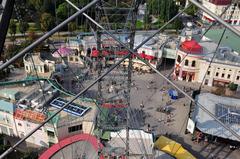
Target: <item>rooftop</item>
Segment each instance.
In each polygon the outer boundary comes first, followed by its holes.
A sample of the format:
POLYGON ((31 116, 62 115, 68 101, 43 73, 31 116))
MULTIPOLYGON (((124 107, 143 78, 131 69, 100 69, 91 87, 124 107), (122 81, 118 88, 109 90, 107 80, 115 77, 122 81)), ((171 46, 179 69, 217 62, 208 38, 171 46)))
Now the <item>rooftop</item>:
POLYGON ((37 112, 30 110, 15 109, 17 110, 14 113, 14 118, 22 120, 28 120, 32 122, 43 123, 46 118, 46 116, 42 113, 37 112))
MULTIPOLYGON (((87 121, 94 122, 97 113, 97 109, 96 104, 92 101, 87 101, 80 99, 78 99, 74 101, 75 104, 86 107, 90 108, 85 114, 81 116, 77 116, 69 113, 65 111, 61 111, 59 114, 59 119, 57 120, 58 126, 65 125, 65 124, 69 124, 69 122, 73 122, 73 123, 81 121, 87 121)), ((59 109, 60 108, 50 107, 49 106, 49 111, 52 112, 53 112, 59 109)), ((60 96, 60 97, 68 101, 72 98, 71 97, 63 96, 64 95, 60 96)))
MULTIPOLYGON (((240 109, 240 99, 225 97, 218 96, 210 93, 202 93, 196 97, 196 100, 204 107, 209 111, 216 116, 225 123, 233 130, 240 135, 240 127, 239 120, 240 120, 239 116, 238 111, 234 111, 240 109)), ((220 137, 233 140, 237 140, 240 141, 227 130, 223 127, 214 119, 210 116, 197 105, 196 106, 193 119, 196 123, 196 127, 206 134, 211 134, 211 135, 220 137)))
MULTIPOLYGON (((138 155, 142 155, 146 150, 146 154, 150 155, 150 154, 154 153, 152 152, 153 140, 153 136, 151 133, 147 133, 142 130, 129 130, 129 140, 130 154, 138 155)), ((126 130, 122 130, 118 132, 111 132, 111 139, 109 142, 109 144, 113 147, 123 147, 125 150, 125 143, 122 141, 126 139, 126 130), (121 138, 119 137, 120 135, 121 137, 121 138)))
MULTIPOLYGON (((233 33, 229 30, 227 29, 223 37, 221 44, 221 46, 227 46, 231 48, 235 51, 240 53, 240 40, 238 36, 233 33)), ((218 42, 221 36, 221 34, 223 31, 223 29, 211 29, 211 31, 210 29, 206 35, 206 37, 207 37, 212 40, 216 43, 218 42)))
POLYGON ((201 54, 203 50, 203 47, 200 45, 199 44, 196 40, 192 39, 191 40, 187 40, 181 43, 180 47, 183 51, 193 54, 201 54))
POLYGON ((15 105, 9 102, 2 100, 0 100, 0 110, 11 113, 12 115, 15 109, 15 105))

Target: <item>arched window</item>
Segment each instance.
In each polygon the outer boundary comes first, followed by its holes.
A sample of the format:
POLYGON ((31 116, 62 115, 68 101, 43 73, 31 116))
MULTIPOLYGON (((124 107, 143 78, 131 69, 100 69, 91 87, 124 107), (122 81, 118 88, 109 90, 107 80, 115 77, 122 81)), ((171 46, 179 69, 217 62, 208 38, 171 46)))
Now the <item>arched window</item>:
POLYGON ((182 56, 178 55, 177 60, 178 63, 182 62, 181 61, 181 57, 182 56))
POLYGON ((195 67, 196 63, 196 61, 192 61, 192 67, 195 67))
POLYGON ((189 61, 187 60, 185 60, 185 66, 188 66, 189 61))

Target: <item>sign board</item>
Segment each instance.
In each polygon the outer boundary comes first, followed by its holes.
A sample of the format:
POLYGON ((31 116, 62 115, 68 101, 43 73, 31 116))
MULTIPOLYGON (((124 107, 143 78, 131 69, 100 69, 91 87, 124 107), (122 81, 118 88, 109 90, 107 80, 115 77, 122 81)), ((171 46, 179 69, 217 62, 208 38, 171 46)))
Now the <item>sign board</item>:
POLYGON ((195 124, 193 120, 189 118, 188 121, 187 125, 187 129, 192 135, 193 133, 195 128, 195 124))

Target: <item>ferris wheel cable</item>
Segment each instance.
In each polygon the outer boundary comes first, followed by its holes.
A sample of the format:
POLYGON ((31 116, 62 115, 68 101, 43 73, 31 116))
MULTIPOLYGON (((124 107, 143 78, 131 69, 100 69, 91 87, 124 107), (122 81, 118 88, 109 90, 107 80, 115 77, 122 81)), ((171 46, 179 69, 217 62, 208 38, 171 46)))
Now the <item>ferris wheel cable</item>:
MULTIPOLYGON (((216 21, 212 23, 204 32, 200 37, 200 41, 201 41, 203 37, 207 34, 214 25, 218 23, 217 21, 216 21)), ((179 63, 180 66, 183 62, 188 56, 189 55, 193 48, 196 44, 195 44, 193 45, 192 45, 189 52, 187 52, 187 53, 179 63)), ((227 11, 231 6, 233 4, 229 4, 220 15, 221 18, 227 11)), ((170 78, 170 77, 174 71, 174 67, 170 72, 167 77, 170 78)), ((213 53, 208 53, 211 54, 215 54, 213 53)))
POLYGON ((74 14, 69 18, 64 21, 51 30, 28 46, 13 57, 6 62, 4 64, 0 65, 0 70, 2 70, 7 67, 19 58, 26 54, 27 52, 31 51, 34 47, 38 45, 45 40, 55 33, 60 29, 65 26, 65 25, 73 20, 85 11, 98 2, 100 0, 94 0, 88 4, 80 10, 74 14))
MULTIPOLYGON (((122 42, 108 31, 102 27, 102 26, 85 14, 82 14, 85 16, 90 19, 91 19, 92 22, 102 29, 114 39, 118 42, 124 47, 132 54, 133 54, 148 66, 155 72, 165 80, 168 82, 178 90, 182 93, 194 103, 199 105, 200 109, 201 109, 207 113, 210 116, 214 119, 222 126, 227 130, 233 135, 239 139, 240 141, 240 135, 237 134, 234 130, 227 126, 223 123, 213 114, 208 110, 201 104, 197 101, 196 101, 184 91, 180 88, 174 83, 170 80, 164 75, 155 68, 147 61, 142 58, 141 58, 139 54, 135 53, 137 49, 141 47, 141 46, 146 43, 143 43, 140 44, 133 50, 129 48, 122 42)), ((182 14, 190 5, 189 6, 185 8, 166 23, 156 32, 151 36, 144 41, 145 42, 146 42, 149 40, 158 33, 168 24, 178 17, 181 13, 182 14)), ((219 21, 220 23, 222 22, 220 21, 219 21)))
MULTIPOLYGON (((202 81, 200 85, 198 90, 201 92, 202 87, 205 79, 209 70, 214 59, 217 54, 218 48, 219 48, 221 43, 226 31, 226 27, 225 27, 222 33, 216 48, 214 53, 212 57, 210 62, 209 63, 208 67, 205 73, 202 81)), ((231 13, 229 17, 229 21, 231 19, 236 8, 237 4, 235 3, 232 9, 231 13)))
POLYGON ((239 31, 232 26, 228 24, 228 23, 223 20, 218 16, 212 12, 207 8, 202 5, 195 0, 188 0, 200 9, 207 13, 209 15, 223 25, 234 33, 239 37, 240 37, 240 31, 239 31))

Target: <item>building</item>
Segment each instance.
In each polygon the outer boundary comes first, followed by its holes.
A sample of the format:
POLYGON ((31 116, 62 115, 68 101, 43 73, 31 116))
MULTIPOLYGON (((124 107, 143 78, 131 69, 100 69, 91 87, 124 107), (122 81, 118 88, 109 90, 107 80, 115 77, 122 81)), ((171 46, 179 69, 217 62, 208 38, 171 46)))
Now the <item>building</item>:
POLYGON ((175 66, 173 75, 174 79, 190 82, 197 82, 201 83, 203 81, 205 85, 212 86, 226 85, 232 82, 237 83, 235 84, 240 84, 240 54, 233 49, 226 46, 220 46, 216 51, 217 44, 207 37, 203 37, 200 42, 199 38, 200 35, 195 34, 188 28, 187 28, 184 35, 181 37, 181 41, 177 50, 177 57, 175 61, 175 66), (211 63, 210 69, 209 67, 210 61, 211 63), (213 55, 214 57, 212 61, 213 55))
POLYGON ((63 72, 65 68, 66 68, 68 64, 77 64, 80 66, 84 66, 84 63, 82 59, 81 58, 80 52, 76 49, 70 49, 66 47, 61 46, 60 48, 51 54, 50 52, 43 52, 37 53, 32 55, 32 59, 30 55, 31 54, 26 54, 23 58, 24 65, 25 71, 29 74, 34 74, 34 76, 36 71, 42 78, 43 77, 50 77, 53 72, 63 72), (33 60, 34 62, 34 63, 32 62, 33 60), (35 64, 35 68, 34 67, 35 64))
POLYGON ((7 89, 4 89, 0 90, 0 96, 7 99, 14 100, 15 101, 20 99, 20 92, 16 90, 7 89))
MULTIPOLYGON (((59 140, 81 133, 85 133, 92 134, 95 127, 96 117, 98 112, 97 109, 95 102, 91 100, 83 99, 79 99, 81 100, 75 100, 70 106, 60 113, 59 119, 57 123, 56 128, 58 134, 58 138, 59 140)), ((51 107, 48 109, 52 112, 57 109, 61 108, 64 104, 68 102, 67 98, 59 97, 51 101, 50 104, 51 107)))
MULTIPOLYGON (((202 5, 207 8, 212 12, 217 15, 220 16, 223 11, 225 10, 228 5, 232 3, 232 1, 230 0, 202 0, 202 5)), ((240 25, 240 8, 238 7, 236 7, 233 14, 231 19, 229 19, 231 14, 232 8, 233 10, 233 4, 226 12, 222 17, 223 19, 233 25, 240 25)), ((215 20, 210 16, 207 13, 203 12, 202 11, 201 17, 202 15, 202 20, 209 22, 214 22, 215 20)))
MULTIPOLYGON (((218 118, 218 119, 240 135, 240 99, 219 96, 209 93, 201 93, 203 94, 198 95, 195 100, 199 103, 212 114, 218 118)), ((217 137, 231 140, 240 142, 240 140, 237 138, 230 132, 222 126, 199 106, 200 105, 196 103, 192 118, 195 124, 195 127, 203 133, 206 134, 217 137)))
MULTIPOLYGON (((156 67, 161 64, 163 58, 175 59, 176 51, 176 40, 170 38, 166 35, 162 34, 159 35, 154 37, 148 41, 148 42, 138 49, 137 53, 144 59, 148 61, 152 66, 156 67)), ((110 64, 111 64, 115 63, 113 62, 116 57, 121 57, 128 54, 128 51, 124 48, 119 46, 119 43, 117 42, 112 38, 105 34, 102 37, 103 45, 102 43, 103 52, 102 50, 103 62, 103 66, 110 64)), ((81 38, 81 43, 83 47, 83 51, 82 55, 85 56, 92 58, 93 61, 96 61, 97 58, 100 54, 98 50, 97 49, 96 40, 94 36, 88 36, 87 34, 81 38)), ((151 32, 148 32, 140 31, 136 33, 134 41, 134 47, 138 46, 141 43, 151 35, 151 32)), ((142 61, 137 59, 136 56, 133 56, 133 61, 134 65, 133 67, 138 69, 139 70, 150 70, 150 68, 145 69, 146 65, 142 61)), ((120 39, 123 43, 127 43, 128 41, 128 35, 123 33, 115 33, 113 34, 120 39)), ((126 65, 129 63, 127 62, 124 64, 126 65)))
MULTIPOLYGON (((28 134, 35 128, 45 120, 48 117, 42 113, 33 111, 31 110, 16 109, 16 110, 14 113, 14 118, 16 126, 17 134, 14 134, 17 136, 21 138, 22 138, 28 134)), ((51 123, 45 125, 41 128, 39 129, 27 139, 26 140, 27 143, 30 143, 39 147, 49 147, 49 145, 59 142, 58 141, 56 134, 55 134, 53 125, 51 123)))
POLYGON ((44 60, 40 57, 40 53, 39 53, 37 54, 32 55, 32 59, 31 56, 28 54, 26 54, 23 58, 24 65, 25 71, 29 74, 35 74, 35 71, 41 75, 45 74, 49 74, 50 76, 51 72, 55 71, 55 62, 51 60, 44 60), (34 67, 35 64, 35 69, 34 67), (33 62, 34 60, 34 64, 33 62))
POLYGON ((16 108, 16 105, 13 104, 9 102, 2 100, 0 100, 0 132, 1 134, 5 134, 9 136, 16 136, 15 134, 17 133, 16 128, 15 122, 13 116, 13 114, 16 108))

